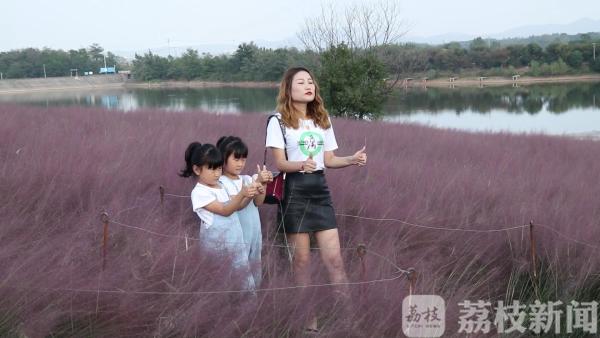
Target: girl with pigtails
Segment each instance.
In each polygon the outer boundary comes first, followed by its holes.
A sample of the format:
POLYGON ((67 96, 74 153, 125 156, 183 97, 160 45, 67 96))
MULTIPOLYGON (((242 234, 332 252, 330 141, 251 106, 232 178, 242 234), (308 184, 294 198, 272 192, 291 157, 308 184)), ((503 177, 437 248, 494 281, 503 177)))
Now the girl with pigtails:
POLYGON ((179 174, 183 177, 194 177, 197 181, 191 193, 191 198, 193 209, 200 219, 200 226, 199 239, 203 248, 216 252, 231 255, 234 268, 242 270, 245 276, 244 288, 248 290, 255 290, 256 284, 248 260, 248 247, 245 243, 241 226, 236 212, 246 203, 257 195, 257 186, 253 184, 242 186, 239 194, 231 197, 218 179, 221 177, 224 160, 222 155, 218 148, 211 144, 201 144, 193 141, 187 148, 185 154, 186 167, 179 174))

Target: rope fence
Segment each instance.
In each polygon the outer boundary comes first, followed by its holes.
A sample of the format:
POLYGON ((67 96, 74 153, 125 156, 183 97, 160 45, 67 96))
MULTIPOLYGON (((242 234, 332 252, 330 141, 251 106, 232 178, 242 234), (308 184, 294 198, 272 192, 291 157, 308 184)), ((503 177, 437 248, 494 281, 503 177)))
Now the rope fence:
POLYGON ((362 285, 389 282, 397 280, 407 275, 403 271, 398 271, 396 274, 390 277, 364 281, 350 282, 328 283, 303 285, 253 289, 233 290, 198 291, 150 291, 118 290, 89 289, 67 288, 42 288, 38 290, 53 292, 69 292, 88 293, 123 294, 156 295, 199 295, 222 294, 233 294, 266 292, 285 291, 297 289, 302 289, 323 287, 344 286, 362 285))
MULTIPOLYGON (((352 282, 330 283, 255 289, 208 291, 172 291, 166 292, 148 291, 104 290, 61 288, 47 290, 50 291, 68 291, 72 292, 126 294, 179 295, 212 294, 223 294, 278 291, 306 288, 337 286, 362 285, 394 281, 405 276, 409 279, 409 294, 414 293, 416 281, 416 272, 414 268, 402 269, 389 258, 365 247, 364 243, 354 247, 337 247, 333 248, 319 247, 310 247, 311 250, 323 250, 327 249, 346 250, 355 250, 360 258, 361 265, 362 279, 365 279, 366 270, 364 258, 365 254, 370 254, 384 261, 395 269, 395 275, 390 277, 371 280, 352 282)), ((494 233, 529 228, 532 275, 537 278, 537 269, 533 220, 528 224, 492 229, 479 229, 457 228, 433 226, 409 222, 394 218, 378 218, 355 215, 336 213, 335 216, 378 222, 393 222, 417 228, 432 230, 471 233, 494 233)), ((166 238, 181 240, 185 240, 186 252, 189 248, 188 241, 200 241, 200 238, 186 236, 166 234, 154 231, 138 226, 127 224, 110 218, 107 213, 103 212, 100 217, 103 224, 103 271, 106 266, 106 261, 109 223, 114 224, 126 229, 144 232, 151 235, 166 238)), ((559 231, 550 226, 542 224, 535 224, 564 239, 595 249, 600 249, 600 246, 595 245, 578 240, 559 231)), ((164 204, 165 197, 182 198, 190 198, 190 196, 166 193, 164 187, 160 186, 160 205, 164 204)), ((285 248, 301 248, 280 244, 263 243, 262 247, 285 248)), ((247 243, 223 242, 224 244, 239 245, 247 245, 247 243)), ((132 210, 136 207, 131 207, 123 210, 132 210)), ((116 212, 117 216, 125 211, 116 212)))
MULTIPOLYGON (((493 229, 475 229, 459 228, 432 226, 414 223, 395 218, 378 218, 355 215, 339 213, 334 214, 338 217, 352 218, 369 221, 382 222, 393 222, 417 228, 433 230, 456 232, 475 233, 494 233, 529 228, 531 230, 534 225, 532 221, 528 224, 509 226, 509 227, 493 229)), ((536 225, 545 228, 562 238, 594 249, 600 249, 600 246, 588 243, 578 240, 559 231, 548 225, 540 224, 534 224, 536 225)), ((164 202, 164 196, 178 198, 190 198, 190 195, 182 195, 167 193, 166 194, 164 186, 159 186, 161 202, 164 202)), ((184 238, 180 236, 175 236, 157 233, 149 230, 113 221, 118 224, 127 227, 148 232, 163 237, 184 238)), ((198 240, 197 238, 187 237, 185 238, 189 240, 198 240)), ((347 248, 341 247, 340 249, 344 250, 346 249, 353 250, 357 248, 347 248)), ((270 246, 283 247, 288 247, 283 245, 272 245, 270 246)), ((317 250, 320 248, 310 248, 317 250)), ((531 232, 529 236, 533 236, 531 232)))

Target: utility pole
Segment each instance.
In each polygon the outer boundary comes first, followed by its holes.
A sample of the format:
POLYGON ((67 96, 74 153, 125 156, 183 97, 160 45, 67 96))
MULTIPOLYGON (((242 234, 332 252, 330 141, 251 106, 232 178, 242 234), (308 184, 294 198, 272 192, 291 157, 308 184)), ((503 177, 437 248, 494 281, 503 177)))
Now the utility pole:
POLYGON ((3 74, 4 73, 0 72, 0 80, 3 80, 3 74))
POLYGON ((43 66, 44 78, 47 78, 46 73, 46 68, 44 63, 43 66))
POLYGON ((597 59, 596 58, 596 43, 592 43, 593 45, 593 60, 597 59))

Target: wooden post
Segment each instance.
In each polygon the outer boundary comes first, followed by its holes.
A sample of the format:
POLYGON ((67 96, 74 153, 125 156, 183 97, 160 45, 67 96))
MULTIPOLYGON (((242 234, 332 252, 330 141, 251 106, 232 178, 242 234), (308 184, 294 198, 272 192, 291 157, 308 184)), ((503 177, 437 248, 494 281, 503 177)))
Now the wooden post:
POLYGON ((366 248, 365 244, 359 244, 357 247, 357 254, 361 262, 361 275, 363 279, 364 279, 366 272, 365 260, 364 259, 366 252, 366 248))
POLYGON ((535 241, 533 231, 534 226, 533 221, 530 221, 529 226, 530 224, 529 230, 530 228, 530 248, 531 252, 532 266, 534 279, 538 280, 537 279, 536 256, 535 243, 535 241))
POLYGON ((415 290, 416 284, 417 275, 416 274, 416 270, 413 268, 408 268, 410 269, 407 269, 408 273, 407 275, 409 282, 409 295, 411 295, 412 296, 415 290))
POLYGON ((161 207, 163 205, 164 201, 164 197, 165 191, 163 186, 159 186, 160 200, 161 207))
MULTIPOLYGON (((361 281, 365 281, 366 279, 366 265, 365 261, 366 249, 366 245, 361 243, 357 247, 357 254, 360 260, 361 266, 361 281)), ((363 283, 360 288, 360 295, 364 295, 365 286, 363 283)))
POLYGON ((450 83, 449 88, 453 89, 454 87, 455 89, 455 83, 457 79, 457 77, 450 77, 449 80, 450 83))
POLYGON ((103 242, 102 246, 103 258, 103 262, 102 269, 104 270, 106 266, 107 244, 108 246, 108 233, 109 217, 108 213, 104 212, 102 212, 100 216, 100 218, 103 224, 103 242))
MULTIPOLYGON (((416 270, 412 267, 407 269, 407 277, 409 281, 409 288, 408 305, 409 309, 412 308, 413 303, 413 299, 412 297, 414 293, 415 289, 416 279, 416 270)), ((407 329, 410 330, 410 327, 407 329)))

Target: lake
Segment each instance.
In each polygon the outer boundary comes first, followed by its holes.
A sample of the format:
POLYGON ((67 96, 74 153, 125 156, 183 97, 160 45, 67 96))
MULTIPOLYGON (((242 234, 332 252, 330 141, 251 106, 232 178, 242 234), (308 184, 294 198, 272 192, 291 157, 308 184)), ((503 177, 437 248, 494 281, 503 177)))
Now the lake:
MULTIPOLYGON (((558 84, 531 85, 518 87, 419 88, 398 89, 384 105, 383 121, 417 123, 436 127, 475 131, 541 132, 551 134, 567 134, 596 135, 600 133, 600 83, 570 83, 558 84)), ((149 108, 173 111, 196 110, 233 114, 270 112, 274 108, 277 88, 204 88, 200 89, 112 89, 77 92, 53 92, 6 95, 0 95, 0 102, 49 106, 97 106, 126 112, 149 108)))

